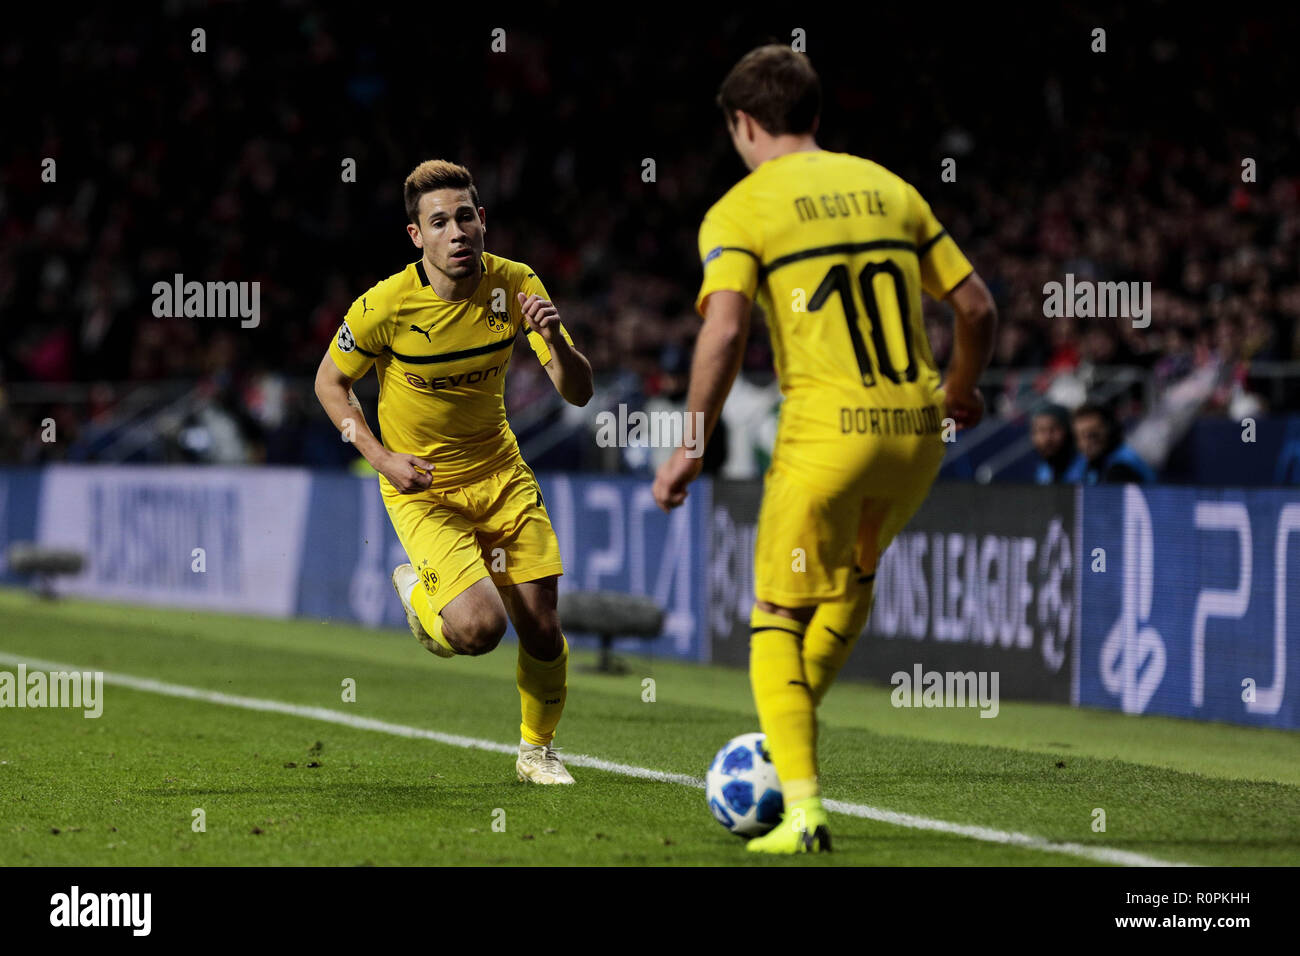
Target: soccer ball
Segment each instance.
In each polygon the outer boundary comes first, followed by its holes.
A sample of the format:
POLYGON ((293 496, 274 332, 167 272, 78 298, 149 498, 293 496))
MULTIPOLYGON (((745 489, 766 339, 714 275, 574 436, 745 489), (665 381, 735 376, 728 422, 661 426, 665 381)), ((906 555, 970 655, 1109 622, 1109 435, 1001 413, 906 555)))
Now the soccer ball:
POLYGON ((762 835, 778 824, 783 814, 784 800, 780 782, 766 746, 766 734, 756 732, 737 736, 718 751, 706 775, 706 797, 710 811, 722 826, 734 834, 747 838, 762 835))

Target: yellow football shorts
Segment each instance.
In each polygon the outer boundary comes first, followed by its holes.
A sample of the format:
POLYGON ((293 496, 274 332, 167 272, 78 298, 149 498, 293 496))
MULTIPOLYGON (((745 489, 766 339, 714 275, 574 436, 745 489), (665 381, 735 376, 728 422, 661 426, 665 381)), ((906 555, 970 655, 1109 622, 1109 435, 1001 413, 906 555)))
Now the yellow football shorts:
POLYGON ((513 585, 564 573, 557 542, 535 475, 525 463, 519 462, 482 479, 454 489, 432 490, 406 495, 397 492, 385 479, 380 482, 385 506, 400 541, 425 588, 431 608, 439 614, 448 603, 480 579, 490 576, 497 586, 513 585))
POLYGON ((784 607, 801 607, 847 599, 852 584, 865 582, 875 572, 880 556, 926 499, 943 459, 944 445, 938 434, 865 440, 837 462, 823 456, 821 464, 777 446, 765 481, 755 541, 755 598, 784 607), (848 467, 844 458, 856 459, 848 467))

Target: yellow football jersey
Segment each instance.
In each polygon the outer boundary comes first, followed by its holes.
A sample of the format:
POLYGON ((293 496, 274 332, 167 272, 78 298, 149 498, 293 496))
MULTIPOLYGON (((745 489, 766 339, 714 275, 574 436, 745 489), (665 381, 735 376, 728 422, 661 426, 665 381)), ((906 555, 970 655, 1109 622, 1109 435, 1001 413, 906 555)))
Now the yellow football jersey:
MULTIPOLYGON (((787 154, 760 164, 709 210, 698 233, 704 276, 696 304, 702 315, 705 299, 714 291, 733 290, 757 301, 766 314, 784 403, 779 443, 830 435, 923 435, 939 433, 941 405, 934 398, 941 379, 929 346, 922 319, 921 292, 940 300, 973 271, 971 265, 913 186, 874 162, 851 155, 820 150, 787 154)), ((834 446, 822 441, 824 453, 835 455, 834 446)))
MULTIPOLYGON (((391 451, 413 454, 434 464, 431 487, 446 488, 484 477, 522 460, 504 408, 504 379, 523 316, 516 292, 550 299, 542 283, 528 266, 484 252, 480 284, 467 300, 443 301, 429 284, 422 259, 375 285, 353 303, 328 351, 341 371, 357 380, 374 364, 380 385, 378 417, 383 443, 391 451)), ((550 361, 550 351, 541 335, 529 330, 528 341, 543 366, 550 361)), ((561 334, 569 344, 573 342, 561 325, 561 334)))

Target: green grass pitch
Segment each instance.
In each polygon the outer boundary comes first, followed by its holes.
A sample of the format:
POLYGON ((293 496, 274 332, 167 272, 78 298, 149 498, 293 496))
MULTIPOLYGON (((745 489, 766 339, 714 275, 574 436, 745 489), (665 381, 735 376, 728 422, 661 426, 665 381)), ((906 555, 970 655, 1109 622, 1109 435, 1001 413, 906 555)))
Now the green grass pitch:
MULTIPOLYGON (((699 788, 576 765, 577 787, 542 788, 516 782, 512 755, 315 719, 108 684, 100 719, 61 709, 0 709, 0 865, 569 865, 1099 865, 1108 861, 1097 849, 1139 854, 1142 859, 1206 865, 1294 865, 1300 862, 1300 734, 1004 701, 996 719, 980 719, 976 710, 894 709, 885 686, 844 682, 833 689, 822 709, 821 752, 825 795, 840 802, 1037 839, 1028 846, 832 812, 835 853, 819 858, 759 859, 711 819, 699 788), (1092 831, 1094 807, 1106 811, 1106 832, 1092 831), (204 811, 205 833, 192 830, 195 808, 204 811)), ((26 658, 340 714, 511 746, 519 739, 513 644, 477 659, 436 660, 406 634, 304 620, 286 621, 74 601, 46 602, 22 592, 0 590, 0 670, 26 658), (346 678, 356 681, 356 702, 341 699, 346 678)), ((615 677, 587 672, 593 655, 573 652, 567 709, 556 742, 562 752, 701 779, 715 750, 730 737, 758 728, 746 673, 628 656, 629 674, 615 677), (655 701, 643 701, 643 678, 654 679, 655 701)))

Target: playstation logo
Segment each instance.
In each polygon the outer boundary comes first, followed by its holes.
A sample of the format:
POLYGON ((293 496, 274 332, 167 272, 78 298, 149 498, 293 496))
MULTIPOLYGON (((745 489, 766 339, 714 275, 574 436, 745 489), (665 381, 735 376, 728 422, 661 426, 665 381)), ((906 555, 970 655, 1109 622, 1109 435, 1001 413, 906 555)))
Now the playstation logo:
POLYGON ((1137 484, 1124 484, 1123 489, 1123 576, 1120 614, 1103 643, 1100 655, 1100 673, 1102 684, 1109 693, 1120 698, 1124 713, 1144 713, 1164 677, 1166 662, 1166 646, 1159 633, 1149 624, 1154 592, 1154 549, 1152 520, 1146 500, 1137 484))

